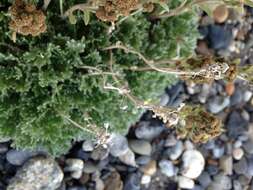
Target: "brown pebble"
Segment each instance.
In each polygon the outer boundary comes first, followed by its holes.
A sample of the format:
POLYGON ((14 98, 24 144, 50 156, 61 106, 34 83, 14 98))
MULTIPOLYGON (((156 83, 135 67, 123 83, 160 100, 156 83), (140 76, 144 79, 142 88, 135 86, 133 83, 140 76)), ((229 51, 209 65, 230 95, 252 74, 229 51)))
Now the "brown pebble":
POLYGON ((213 16, 214 20, 218 23, 222 23, 226 21, 228 17, 229 13, 227 6, 224 4, 217 6, 213 12, 213 16))
POLYGON ((230 83, 227 83, 225 87, 226 93, 230 96, 233 94, 235 90, 235 86, 233 82, 228 82, 230 83))
POLYGON ((157 170, 157 164, 155 160, 150 161, 146 166, 145 166, 141 169, 144 174, 151 176, 155 174, 157 170))

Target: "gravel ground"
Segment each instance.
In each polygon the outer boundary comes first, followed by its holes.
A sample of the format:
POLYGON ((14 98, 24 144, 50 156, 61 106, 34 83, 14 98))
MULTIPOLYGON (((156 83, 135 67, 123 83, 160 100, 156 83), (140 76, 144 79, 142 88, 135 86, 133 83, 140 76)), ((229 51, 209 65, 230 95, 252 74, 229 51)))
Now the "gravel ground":
MULTIPOLYGON (((187 139, 183 140, 176 137, 175 132, 165 126, 160 120, 153 118, 150 112, 145 113, 137 124, 131 127, 127 136, 112 134, 107 148, 102 146, 95 146, 93 142, 87 141, 76 143, 67 155, 55 159, 51 158, 43 152, 30 152, 11 149, 9 139, 0 139, 0 190, 6 189, 11 190, 98 190, 175 190, 179 189, 210 190, 253 190, 253 183, 252 179, 253 173, 253 92, 245 82, 237 81, 229 87, 224 81, 217 81, 211 84, 200 84, 180 82, 166 89, 165 94, 161 96, 161 105, 176 107, 184 102, 202 105, 210 112, 222 118, 225 131, 221 136, 204 144, 196 144, 187 139)), ((224 23, 216 23, 204 14, 200 22, 200 30, 203 35, 203 39, 199 40, 197 54, 220 55, 230 58, 241 58, 241 64, 253 64, 253 35, 252 31, 253 15, 253 10, 248 8, 245 15, 237 15, 232 10, 224 23)))

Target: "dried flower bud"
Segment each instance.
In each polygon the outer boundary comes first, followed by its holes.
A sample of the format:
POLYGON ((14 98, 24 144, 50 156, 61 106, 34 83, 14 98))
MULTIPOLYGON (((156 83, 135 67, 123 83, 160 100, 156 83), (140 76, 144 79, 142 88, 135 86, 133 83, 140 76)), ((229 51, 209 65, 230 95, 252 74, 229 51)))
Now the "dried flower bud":
POLYGON ((193 142, 198 143, 203 143, 209 140, 218 136, 222 133, 222 121, 213 115, 205 111, 202 107, 198 106, 194 107, 190 106, 185 106, 179 113, 180 119, 184 119, 186 124, 184 125, 186 126, 177 127, 176 130, 177 134, 181 137, 189 137, 193 142))
POLYGON ((11 20, 9 24, 9 27, 13 32, 18 33, 24 35, 28 35, 37 36, 46 31, 46 24, 45 22, 46 18, 44 14, 41 10, 36 10, 36 9, 35 5, 31 4, 26 4, 21 0, 16 0, 12 6, 10 7, 9 11, 11 15, 11 20))

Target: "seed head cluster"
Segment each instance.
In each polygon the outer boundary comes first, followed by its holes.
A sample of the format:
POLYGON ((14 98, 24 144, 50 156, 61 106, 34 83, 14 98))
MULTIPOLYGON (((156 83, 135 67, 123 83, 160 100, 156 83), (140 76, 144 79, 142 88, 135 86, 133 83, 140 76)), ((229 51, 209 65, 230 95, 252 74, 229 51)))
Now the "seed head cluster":
POLYGON ((37 36, 44 32, 45 32, 47 27, 45 22, 46 18, 44 14, 41 10, 37 10, 34 4, 27 4, 21 0, 16 0, 11 7, 10 6, 9 12, 11 16, 11 20, 9 24, 9 28, 13 31, 20 34, 24 35, 28 35, 37 36))

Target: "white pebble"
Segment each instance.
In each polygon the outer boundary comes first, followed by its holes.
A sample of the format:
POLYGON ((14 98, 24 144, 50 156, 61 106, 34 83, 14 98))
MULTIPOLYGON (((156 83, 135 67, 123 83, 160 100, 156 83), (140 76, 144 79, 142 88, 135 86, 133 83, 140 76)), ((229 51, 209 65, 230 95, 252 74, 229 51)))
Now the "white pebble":
POLYGON ((189 178, 193 179, 198 177, 200 175, 204 168, 205 164, 205 160, 203 156, 199 151, 195 150, 189 150, 185 151, 182 157, 183 162, 183 166, 182 175, 189 178))
POLYGON ((178 184, 180 188, 187 189, 192 189, 194 186, 194 181, 193 180, 183 176, 179 176, 178 179, 178 184))
POLYGON ((235 160, 239 160, 243 157, 244 153, 243 149, 241 148, 235 148, 233 151, 233 157, 235 160))

